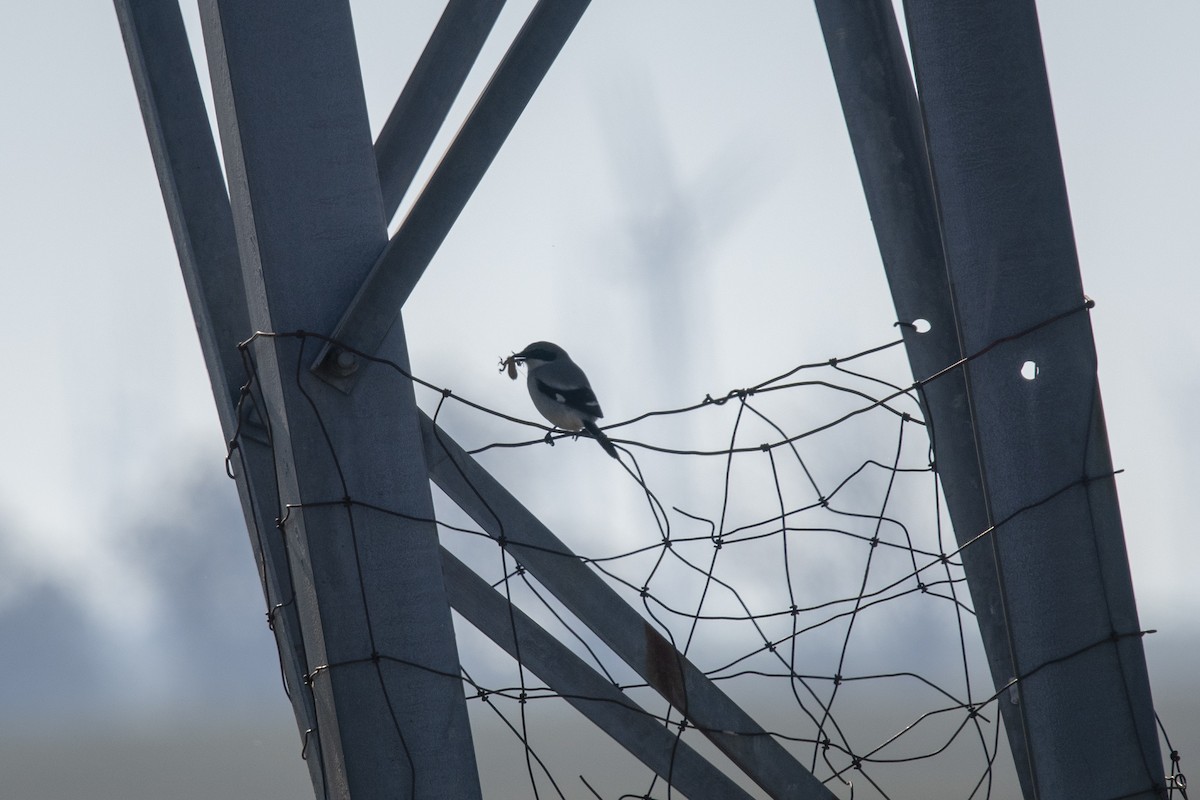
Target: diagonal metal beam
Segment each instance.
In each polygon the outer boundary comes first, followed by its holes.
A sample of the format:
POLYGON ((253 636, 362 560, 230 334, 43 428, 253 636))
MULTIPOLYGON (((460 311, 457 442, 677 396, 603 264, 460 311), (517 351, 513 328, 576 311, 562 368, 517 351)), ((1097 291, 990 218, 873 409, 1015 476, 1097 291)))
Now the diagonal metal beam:
POLYGON ((482 467, 422 413, 422 438, 431 479, 493 538, 504 537, 504 546, 572 613, 669 702, 772 798, 795 800, 827 799, 835 796, 772 737, 673 646, 661 633, 624 601, 482 467))
MULTIPOLYGON (((180 8, 173 0, 114 0, 163 197, 225 440, 232 443, 239 433, 238 400, 245 373, 237 345, 252 333, 243 284, 232 215, 180 8)), ((307 665, 285 548, 274 527, 279 504, 270 449, 255 437, 243 437, 238 452, 231 458, 243 512, 267 602, 285 682, 300 732, 305 736, 308 768, 317 799, 325 798, 320 742, 306 734, 317 726, 313 698, 304 681, 307 665)))
MULTIPOLYGON (((914 378, 920 381, 939 372, 962 357, 917 98, 891 0, 816 0, 816 5, 855 157, 914 378), (921 330, 911 324, 922 319, 921 330)), ((921 394, 937 471, 960 548, 990 525, 963 371, 954 370, 923 386, 921 394)), ((994 549, 986 544, 963 549, 962 558, 995 690, 1005 689, 1015 674, 994 549)), ((1025 795, 1033 797, 1025 729, 1018 704, 1000 702, 1011 753, 1025 795)))
POLYGON ((216 150, 179 4, 160 0, 114 0, 167 213, 224 433, 231 436, 237 425, 234 407, 245 376, 236 345, 252 334, 231 212, 216 150))
POLYGON ((443 547, 442 565, 449 598, 453 608, 472 624, 549 685, 570 704, 672 786, 692 800, 749 800, 750 796, 727 776, 645 711, 626 695, 516 607, 512 607, 501 594, 443 547))
POLYGON ((375 143, 385 216, 389 219, 393 216, 477 58, 504 4, 504 0, 450 0, 396 102, 375 143))
MULTIPOLYGON (((444 240, 587 7, 590 0, 541 0, 531 13, 427 185, 346 308, 331 334, 333 339, 357 351, 373 354, 399 315, 399 311, 444 240)), ((353 353, 328 346, 321 351, 313 367, 321 377, 348 392, 353 387, 359 362, 353 353)))

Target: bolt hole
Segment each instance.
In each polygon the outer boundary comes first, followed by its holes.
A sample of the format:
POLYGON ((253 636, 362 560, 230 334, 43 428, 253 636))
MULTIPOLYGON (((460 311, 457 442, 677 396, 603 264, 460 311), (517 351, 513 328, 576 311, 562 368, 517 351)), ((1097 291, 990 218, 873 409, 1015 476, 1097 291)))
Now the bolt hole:
POLYGON ((922 319, 915 319, 912 324, 916 332, 922 334, 929 332, 931 329, 931 325, 928 320, 922 319))
POLYGON ((1029 381, 1035 380, 1038 376, 1039 372, 1039 368, 1035 361, 1029 360, 1023 363, 1021 367, 1020 373, 1023 378, 1029 381))

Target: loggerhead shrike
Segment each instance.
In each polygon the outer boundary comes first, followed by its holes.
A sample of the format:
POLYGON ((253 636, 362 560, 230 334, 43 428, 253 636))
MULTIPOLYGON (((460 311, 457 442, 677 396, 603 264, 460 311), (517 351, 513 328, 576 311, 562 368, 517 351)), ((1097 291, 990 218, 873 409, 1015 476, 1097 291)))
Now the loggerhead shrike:
POLYGON ((594 421, 604 417, 600 406, 585 374, 558 345, 540 340, 531 344, 505 362, 510 366, 510 376, 516 377, 512 364, 523 363, 528 367, 527 387, 535 407, 552 424, 566 431, 577 432, 584 428, 612 458, 619 458, 616 448, 594 421))

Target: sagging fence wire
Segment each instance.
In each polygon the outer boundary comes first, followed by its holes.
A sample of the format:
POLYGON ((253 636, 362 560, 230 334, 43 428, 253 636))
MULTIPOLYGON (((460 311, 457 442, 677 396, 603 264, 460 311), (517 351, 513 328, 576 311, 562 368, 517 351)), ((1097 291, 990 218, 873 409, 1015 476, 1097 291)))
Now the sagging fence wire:
MULTIPOLYGON (((473 554, 475 567, 505 598, 515 657, 467 663, 481 648, 461 648, 462 674, 452 675, 378 649, 365 593, 362 597, 371 651, 352 661, 308 665, 301 687, 284 678, 286 692, 307 691, 332 670, 368 663, 375 668, 402 753, 416 731, 402 729, 381 671, 393 664, 430 671, 461 681, 472 708, 484 707, 513 741, 529 797, 571 797, 583 790, 596 797, 679 798, 671 780, 674 755, 664 776, 633 762, 621 773, 586 764, 572 776, 556 763, 564 732, 532 709, 572 701, 612 703, 611 697, 577 697, 536 681, 521 657, 517 609, 538 619, 627 698, 622 704, 708 754, 705 735, 770 736, 840 797, 903 797, 928 789, 943 797, 1002 798, 1018 796, 1013 776, 996 766, 1005 760, 997 705, 1011 686, 995 691, 979 645, 960 554, 990 537, 1009 519, 998 521, 960 546, 949 538, 920 397, 922 386, 950 369, 906 387, 883 377, 896 365, 874 361, 894 355, 901 339, 846 356, 801 364, 765 381, 713 394, 689 405, 646 412, 604 428, 621 452, 620 463, 643 510, 607 523, 633 529, 617 548, 609 537, 562 549, 521 541, 519 547, 579 561, 617 591, 685 659, 739 702, 763 729, 715 731, 696 723, 687 696, 669 701, 625 665, 524 567, 503 517, 475 490, 493 527, 458 522, 454 510, 439 509, 435 523, 444 547, 473 554), (655 437, 660 418, 727 413, 723 446, 679 446, 655 437), (680 463, 693 472, 680 481, 680 463)), ((347 456, 328 433, 314 378, 306 372, 315 348, 335 341, 311 332, 259 332, 240 346, 248 376, 239 399, 239 431, 229 446, 230 475, 244 471, 243 437, 272 442, 272 422, 260 389, 255 347, 269 340, 292 339, 290 377, 301 388, 324 436, 327 456, 342 481, 342 496, 281 506, 276 526, 286 548, 289 516, 297 509, 322 506, 345 508, 352 540, 356 512, 420 518, 358 499, 339 464, 347 456)), ((431 416, 433 435, 451 449, 442 423, 463 413, 477 420, 469 429, 494 431, 497 438, 470 445, 465 454, 488 458, 494 471, 524 470, 525 454, 574 436, 504 413, 411 374, 394 362, 355 352, 358 357, 396 375, 396 391, 416 391, 431 416), (510 435, 529 426, 539 430, 533 439, 510 435)), ((296 602, 290 569, 273 582, 260 562, 272 626, 280 610, 296 602)), ((1186 797, 1186 782, 1174 756, 1168 789, 1186 797)), ((565 526, 595 529, 596 525, 568 521, 586 509, 572 508, 560 516, 565 526)), ((1012 518, 1072 488, 1072 484, 1010 514, 1012 518)), ((253 530, 263 553, 269 531, 253 530)), ((738 775, 749 797, 757 788, 738 775)), ((1114 636, 1142 636, 1145 631, 1122 631, 1114 636)), ((1018 684, 1044 664, 1013 679, 1018 684)), ((1081 476, 1082 483, 1111 476, 1081 476)), ((705 428, 720 429, 705 415, 705 428)))

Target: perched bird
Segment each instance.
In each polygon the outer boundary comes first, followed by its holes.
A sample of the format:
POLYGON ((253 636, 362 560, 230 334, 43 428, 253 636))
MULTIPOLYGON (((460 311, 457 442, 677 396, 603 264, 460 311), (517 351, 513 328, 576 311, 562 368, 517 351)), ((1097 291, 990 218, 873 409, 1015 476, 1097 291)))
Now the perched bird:
POLYGON ((619 458, 616 448, 595 422, 604 415, 585 374, 558 345, 540 340, 531 344, 519 353, 515 353, 507 363, 524 363, 528 368, 527 387, 535 407, 552 424, 566 431, 576 432, 582 429, 595 438, 611 457, 619 458))

